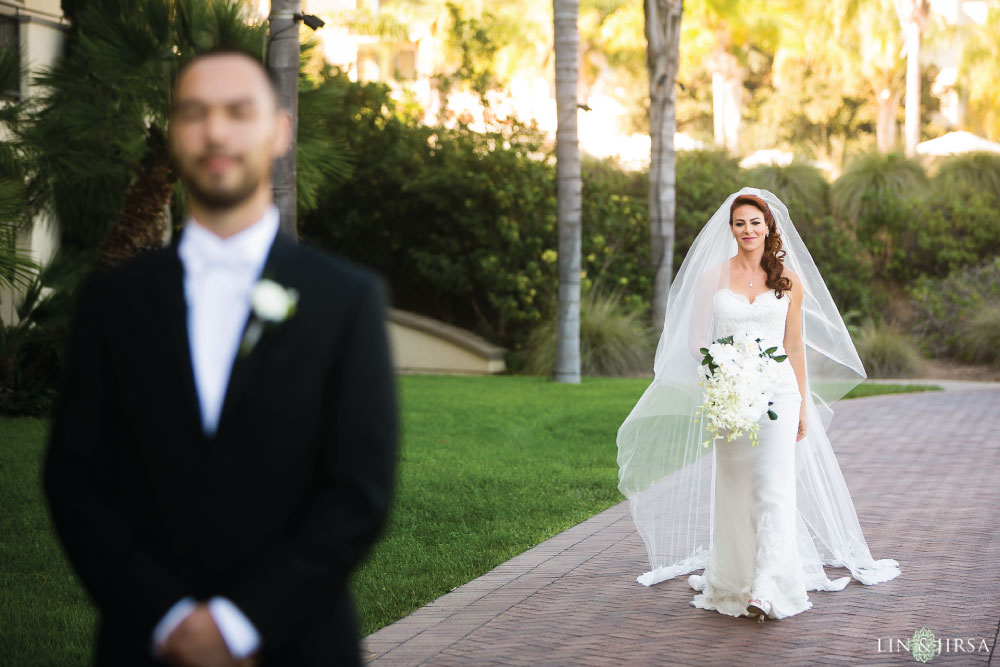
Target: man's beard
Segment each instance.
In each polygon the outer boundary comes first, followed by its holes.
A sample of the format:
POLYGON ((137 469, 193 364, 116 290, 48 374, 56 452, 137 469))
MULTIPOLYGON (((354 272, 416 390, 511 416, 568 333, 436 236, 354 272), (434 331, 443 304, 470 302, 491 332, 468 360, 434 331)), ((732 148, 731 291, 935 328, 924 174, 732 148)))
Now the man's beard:
POLYGON ((216 189, 208 189, 201 186, 196 178, 190 177, 182 168, 180 175, 192 199, 196 200, 202 207, 214 211, 224 211, 235 207, 249 199, 256 192, 264 178, 254 179, 254 174, 245 172, 242 179, 233 187, 229 189, 220 188, 216 189))

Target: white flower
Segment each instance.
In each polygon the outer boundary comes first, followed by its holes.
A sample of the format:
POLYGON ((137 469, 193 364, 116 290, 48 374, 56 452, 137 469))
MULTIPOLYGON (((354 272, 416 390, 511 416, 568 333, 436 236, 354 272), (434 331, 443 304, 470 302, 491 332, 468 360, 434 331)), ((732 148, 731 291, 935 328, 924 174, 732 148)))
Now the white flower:
POLYGON ((298 299, 298 292, 294 289, 287 289, 270 279, 260 279, 253 288, 251 295, 251 306, 255 315, 261 320, 268 322, 282 322, 294 314, 298 299))
POLYGON ((253 314, 240 345, 239 352, 240 356, 246 356, 254 347, 264 331, 264 325, 282 322, 293 316, 296 310, 299 296, 297 290, 284 287, 271 279, 261 279, 254 286, 251 292, 250 303, 253 314))
POLYGON ((715 439, 728 430, 727 442, 747 431, 752 443, 757 444, 758 421, 766 413, 773 419, 769 398, 780 377, 779 361, 771 357, 772 350, 762 351, 758 340, 744 332, 733 335, 731 339, 719 339, 706 348, 705 363, 698 367, 698 374, 704 389, 704 402, 698 409, 698 414, 702 415, 705 428, 715 439))

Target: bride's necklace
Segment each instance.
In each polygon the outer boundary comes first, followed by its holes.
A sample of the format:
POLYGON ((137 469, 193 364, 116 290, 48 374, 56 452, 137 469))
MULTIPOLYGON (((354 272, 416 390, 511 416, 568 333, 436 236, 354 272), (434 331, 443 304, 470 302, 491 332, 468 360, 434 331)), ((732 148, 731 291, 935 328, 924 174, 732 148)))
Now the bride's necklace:
POLYGON ((753 287, 754 281, 753 283, 753 278, 750 278, 748 284, 749 287, 753 287))

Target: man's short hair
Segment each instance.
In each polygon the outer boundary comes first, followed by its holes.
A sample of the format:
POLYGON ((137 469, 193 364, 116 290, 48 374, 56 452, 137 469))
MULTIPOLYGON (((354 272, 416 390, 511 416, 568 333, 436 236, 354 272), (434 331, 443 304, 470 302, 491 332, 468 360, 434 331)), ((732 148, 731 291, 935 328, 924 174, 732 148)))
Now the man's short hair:
POLYGON ((218 47, 197 54, 181 64, 175 72, 171 84, 171 105, 175 99, 177 84, 185 71, 196 63, 209 58, 224 56, 238 56, 250 61, 264 74, 274 98, 277 107, 281 107, 278 83, 273 72, 267 67, 262 62, 257 56, 248 51, 231 47, 218 47))

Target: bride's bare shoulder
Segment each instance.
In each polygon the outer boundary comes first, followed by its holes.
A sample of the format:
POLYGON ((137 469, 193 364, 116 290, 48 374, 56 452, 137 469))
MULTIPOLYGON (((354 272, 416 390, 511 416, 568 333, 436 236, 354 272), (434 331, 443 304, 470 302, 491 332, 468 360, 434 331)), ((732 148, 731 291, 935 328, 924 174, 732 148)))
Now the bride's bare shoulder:
POLYGON ((785 267, 782 272, 782 277, 788 278, 792 285, 791 292, 797 298, 801 296, 801 282, 797 274, 790 269, 785 267))

